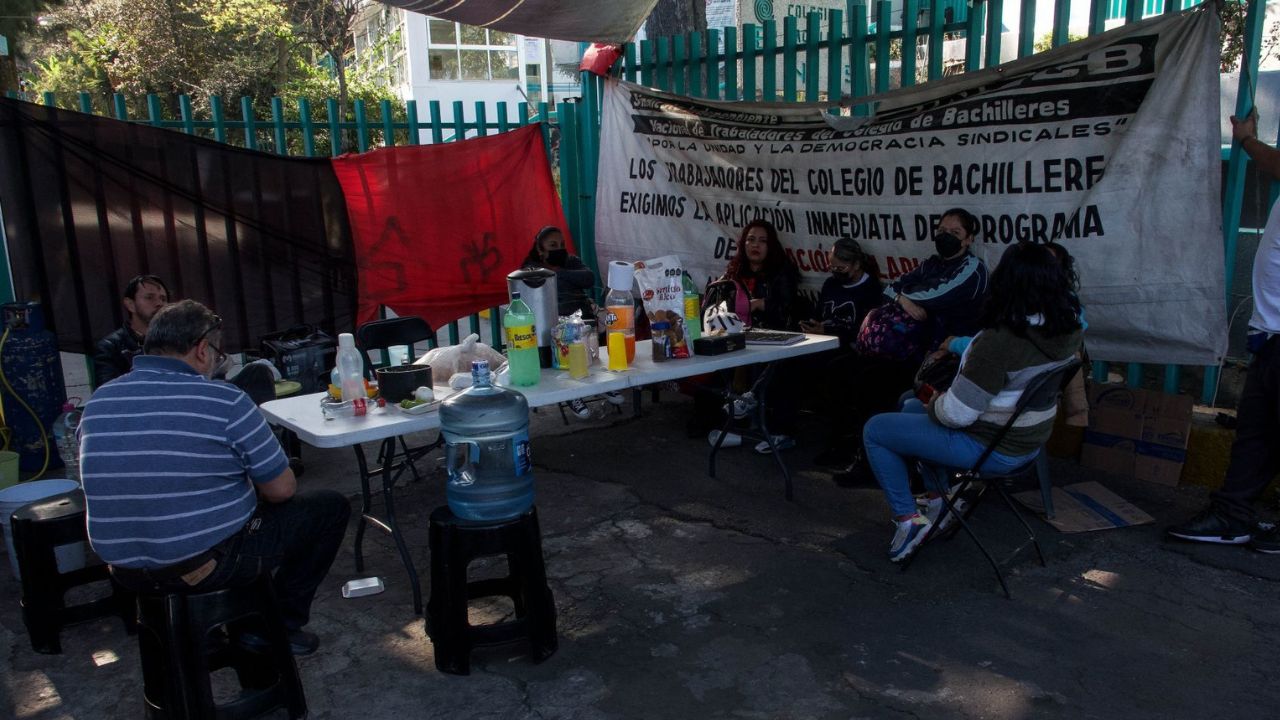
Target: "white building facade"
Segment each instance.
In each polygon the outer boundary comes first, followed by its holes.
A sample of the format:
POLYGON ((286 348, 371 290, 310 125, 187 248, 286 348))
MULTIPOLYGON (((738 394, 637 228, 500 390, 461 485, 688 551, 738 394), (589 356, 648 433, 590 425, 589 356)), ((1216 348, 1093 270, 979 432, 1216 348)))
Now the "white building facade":
POLYGON ((530 102, 530 113, 535 113, 539 102, 555 103, 582 95, 576 68, 584 46, 578 43, 530 37, 442 20, 372 2, 367 4, 355 27, 355 50, 357 56, 376 48, 385 54, 385 61, 394 68, 395 92, 403 99, 417 102, 420 122, 429 122, 429 102, 440 101, 442 122, 454 122, 454 101, 462 101, 465 122, 475 120, 475 103, 485 103, 488 122, 497 122, 496 103, 506 102, 509 121, 516 121, 519 102, 530 102), (399 43, 380 43, 383 38, 398 31, 399 43))

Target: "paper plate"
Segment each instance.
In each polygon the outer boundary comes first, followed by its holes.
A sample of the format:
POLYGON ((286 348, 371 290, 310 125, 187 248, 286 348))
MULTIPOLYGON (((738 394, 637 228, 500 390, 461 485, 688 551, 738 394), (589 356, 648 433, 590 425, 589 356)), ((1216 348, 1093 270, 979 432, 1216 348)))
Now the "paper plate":
POLYGON ((300 382, 292 380, 283 380, 275 382, 275 394, 277 398, 293 395, 301 390, 302 386, 300 382))

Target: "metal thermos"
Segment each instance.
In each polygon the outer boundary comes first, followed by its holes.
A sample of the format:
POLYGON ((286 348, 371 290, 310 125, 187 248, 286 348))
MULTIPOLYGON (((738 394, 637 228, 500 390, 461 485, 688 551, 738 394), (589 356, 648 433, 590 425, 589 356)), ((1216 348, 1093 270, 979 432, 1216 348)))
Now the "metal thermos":
POLYGON ((514 271, 507 276, 509 294, 519 292, 522 300, 532 309, 535 317, 535 327, 541 368, 552 368, 553 333, 558 321, 558 310, 557 279, 554 271, 542 268, 532 268, 514 271))

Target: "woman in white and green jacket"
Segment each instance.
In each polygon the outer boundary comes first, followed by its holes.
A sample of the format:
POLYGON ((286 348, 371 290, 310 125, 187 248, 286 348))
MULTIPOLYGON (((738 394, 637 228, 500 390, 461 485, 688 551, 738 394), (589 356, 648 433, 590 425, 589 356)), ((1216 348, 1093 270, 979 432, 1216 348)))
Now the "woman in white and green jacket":
MULTIPOLYGON (((949 490, 942 478, 929 478, 931 500, 922 514, 910 489, 906 465, 913 460, 949 468, 970 468, 1010 417, 1023 391, 1036 376, 1071 362, 1081 346, 1080 306, 1055 256, 1042 245, 1024 243, 1009 247, 992 275, 990 295, 980 322, 981 329, 963 355, 958 375, 950 389, 934 397, 927 406, 910 400, 901 412, 876 415, 864 429, 864 445, 870 465, 892 509, 896 530, 889 551, 891 560, 898 562, 912 553, 943 508, 940 494, 949 490)), ((1055 409, 1024 412, 985 462, 983 469, 994 472, 1013 470, 1031 461, 1052 432, 1055 409)))

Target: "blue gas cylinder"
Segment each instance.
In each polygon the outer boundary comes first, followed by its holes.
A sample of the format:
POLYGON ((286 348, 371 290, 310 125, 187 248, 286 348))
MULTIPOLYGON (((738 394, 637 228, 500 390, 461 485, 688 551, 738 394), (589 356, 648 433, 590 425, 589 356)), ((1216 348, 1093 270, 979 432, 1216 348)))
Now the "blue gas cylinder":
POLYGON ((19 464, 21 471, 36 471, 44 465, 47 441, 50 468, 59 467, 62 463, 52 444, 52 428, 67 398, 56 335, 45 328, 42 308, 39 302, 18 302, 0 305, 7 336, 0 351, 0 368, 12 392, 0 383, 0 408, 10 432, 10 449, 20 454, 19 464), (12 394, 16 394, 35 412, 35 419, 12 394))

